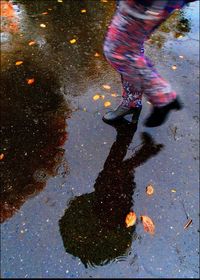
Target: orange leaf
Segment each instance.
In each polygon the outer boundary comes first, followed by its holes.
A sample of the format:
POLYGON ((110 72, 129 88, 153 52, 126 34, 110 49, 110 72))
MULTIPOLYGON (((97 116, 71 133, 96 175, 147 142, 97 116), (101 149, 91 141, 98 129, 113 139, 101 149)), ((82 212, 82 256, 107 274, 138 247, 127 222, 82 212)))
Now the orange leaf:
POLYGON ((106 101, 104 104, 104 107, 108 107, 111 106, 111 102, 110 101, 106 101))
POLYGON ((125 220, 126 226, 127 228, 134 225, 136 222, 137 217, 135 213, 135 212, 132 211, 128 213, 125 220))
POLYGON ((47 15, 49 13, 47 12, 43 12, 42 15, 47 15))
POLYGON ((27 44, 29 44, 29 46, 31 46, 37 43, 35 41, 31 41, 27 44))
POLYGON ((103 85, 102 87, 107 90, 110 90, 112 88, 108 85, 103 85))
POLYGON ((154 191, 154 189, 153 185, 149 184, 146 188, 146 193, 149 195, 153 195, 154 191))
POLYGON ((27 79, 27 84, 31 85, 32 84, 36 81, 35 80, 34 78, 29 78, 31 79, 27 79))
POLYGON ((155 232, 155 226, 153 222, 150 217, 146 216, 141 216, 141 218, 143 225, 145 231, 148 232, 153 235, 155 232))
POLYGON ((23 64, 23 61, 16 61, 15 65, 19 66, 19 65, 23 64))
POLYGON ((0 153, 0 160, 3 160, 4 156, 3 152, 1 155, 0 153))

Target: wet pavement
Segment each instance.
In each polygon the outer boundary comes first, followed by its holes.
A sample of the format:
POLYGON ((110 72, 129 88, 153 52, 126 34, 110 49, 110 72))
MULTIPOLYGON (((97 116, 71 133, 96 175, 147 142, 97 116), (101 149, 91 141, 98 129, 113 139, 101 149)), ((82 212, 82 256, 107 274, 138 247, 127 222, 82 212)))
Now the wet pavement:
POLYGON ((150 109, 150 104, 143 100, 143 107, 138 124, 131 123, 129 118, 114 126, 107 125, 102 120, 102 116, 108 109, 109 101, 114 108, 119 101, 121 91, 120 78, 104 59, 102 52, 102 45, 106 30, 115 9, 115 1, 69 0, 49 0, 25 1, 1 2, 3 8, 1 34, 1 122, 2 142, 0 154, 2 170, 1 213, 1 278, 120 278, 199 278, 199 159, 198 155, 199 139, 199 55, 198 2, 192 4, 181 12, 176 12, 152 37, 146 44, 146 52, 153 60, 163 76, 170 81, 174 89, 178 91, 185 105, 181 112, 173 112, 167 123, 160 127, 151 129, 145 128, 142 124, 150 109), (145 231, 140 219, 140 215, 147 215, 154 221, 156 233, 152 236, 145 231), (124 220, 129 211, 134 211, 138 218, 135 226, 127 228, 124 220), (146 194, 147 184, 153 184, 155 192, 151 197, 146 194), (193 223, 184 229, 185 224, 191 218, 193 223))

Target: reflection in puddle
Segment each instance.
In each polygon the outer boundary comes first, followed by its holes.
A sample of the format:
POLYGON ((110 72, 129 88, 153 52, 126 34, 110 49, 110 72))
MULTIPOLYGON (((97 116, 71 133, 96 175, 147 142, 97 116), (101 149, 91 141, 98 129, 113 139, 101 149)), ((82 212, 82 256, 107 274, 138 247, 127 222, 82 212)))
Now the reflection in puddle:
POLYGON ((66 118, 69 117, 69 110, 62 96, 58 91, 59 87, 55 79, 50 73, 45 72, 36 65, 25 60, 23 65, 17 66, 10 66, 3 70, 1 76, 1 131, 2 135, 1 146, 1 153, 5 155, 1 162, 2 175, 1 178, 1 223, 12 216, 30 196, 35 195, 45 187, 48 177, 57 175, 57 170, 62 161, 64 151, 61 147, 67 139, 66 128, 66 118), (34 77, 34 84, 27 84, 27 78, 34 77))
POLYGON ((125 223, 126 216, 130 211, 134 204, 132 199, 136 184, 134 181, 134 170, 138 167, 146 162, 150 158, 160 152, 163 147, 161 144, 156 144, 150 135, 146 133, 141 134, 142 142, 140 149, 136 151, 132 157, 124 160, 129 146, 137 128, 136 124, 130 123, 125 120, 115 126, 117 133, 116 140, 112 146, 108 157, 105 162, 103 170, 99 174, 94 186, 95 191, 93 193, 82 195, 73 199, 70 204, 64 215, 59 222, 60 230, 66 252, 80 258, 85 266, 92 265, 90 266, 104 265, 116 259, 119 260, 125 258, 131 248, 132 240, 136 239, 135 227, 126 228, 125 223))

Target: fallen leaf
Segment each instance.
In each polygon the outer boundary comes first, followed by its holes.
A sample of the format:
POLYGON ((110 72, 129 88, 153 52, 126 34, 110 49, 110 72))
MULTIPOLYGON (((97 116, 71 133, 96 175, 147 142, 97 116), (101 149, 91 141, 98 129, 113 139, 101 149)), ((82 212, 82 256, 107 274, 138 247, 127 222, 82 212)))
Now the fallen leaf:
POLYGON ((72 44, 76 43, 77 40, 75 39, 71 39, 70 42, 72 44))
POLYGON ((181 55, 178 57, 182 59, 185 57, 181 55))
POLYGON ((153 195, 154 191, 154 189, 153 185, 149 184, 146 188, 146 191, 147 195, 153 195))
POLYGON ((62 3, 64 1, 62 0, 57 0, 57 2, 62 3))
POLYGON ((4 157, 4 154, 2 154, 4 153, 0 154, 0 159, 1 161, 4 157))
POLYGON ((37 43, 35 41, 31 41, 27 44, 30 46, 35 45, 37 43))
POLYGON ((184 229, 187 229, 192 223, 192 219, 189 219, 185 225, 184 224, 184 229))
POLYGON ((104 99, 105 97, 105 95, 100 95, 100 99, 104 99))
POLYGON ((103 3, 107 3, 109 1, 107 0, 99 0, 103 3))
POLYGON ((171 68, 174 70, 178 69, 177 68, 176 64, 175 66, 174 64, 171 68))
POLYGON ((171 192, 176 193, 176 190, 174 189, 172 189, 171 192))
POLYGON ((86 112, 88 110, 85 108, 83 108, 83 111, 86 112))
POLYGON ((117 97, 117 93, 112 93, 111 96, 113 97, 117 97))
POLYGON ((23 64, 23 61, 16 61, 15 65, 19 66, 19 65, 23 64))
POLYGON ((93 100, 95 100, 95 101, 99 99, 100 97, 100 95, 95 95, 94 97, 93 95, 93 100))
POLYGON ((45 28, 46 28, 46 25, 42 23, 41 25, 40 23, 40 27, 45 28))
POLYGON ((145 231, 153 235, 155 232, 155 226, 153 222, 150 217, 146 216, 141 216, 142 224, 143 222, 144 231, 145 231))
POLYGON ((94 55, 95 57, 99 57, 100 55, 97 51, 94 55))
POLYGON ((32 84, 36 81, 35 80, 34 78, 29 78, 31 79, 27 79, 27 84, 31 85, 32 84))
POLYGON ((43 12, 42 15, 47 15, 49 13, 47 12, 43 12))
POLYGON ((128 213, 125 220, 126 226, 127 228, 133 226, 136 222, 137 217, 135 213, 135 212, 132 211, 128 213))
POLYGON ((108 107, 111 106, 111 102, 110 101, 106 101, 104 104, 104 107, 108 107))
POLYGON ((82 9, 81 12, 82 13, 86 13, 86 9, 82 9))
POLYGON ((108 85, 103 85, 102 87, 107 90, 110 90, 112 88, 108 85))

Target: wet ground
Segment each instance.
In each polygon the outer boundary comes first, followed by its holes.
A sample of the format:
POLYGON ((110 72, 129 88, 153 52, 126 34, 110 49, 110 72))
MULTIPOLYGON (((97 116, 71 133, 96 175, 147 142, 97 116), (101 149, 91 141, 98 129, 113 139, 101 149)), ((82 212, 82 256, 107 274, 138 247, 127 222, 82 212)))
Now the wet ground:
POLYGON ((198 88, 199 70, 198 42, 199 28, 198 3, 194 3, 172 16, 164 26, 147 42, 146 50, 160 71, 179 93, 185 105, 181 112, 174 112, 163 126, 151 129, 143 127, 142 122, 149 112, 151 105, 144 99, 143 108, 138 125, 125 121, 115 126, 106 125, 101 118, 108 108, 104 106, 110 103, 114 108, 120 99, 121 87, 119 77, 106 62, 102 53, 102 44, 106 30, 115 8, 115 1, 69 0, 49 0, 25 1, 1 2, 3 6, 1 61, 1 106, 2 142, 0 154, 2 171, 1 216, 1 278, 87 278, 199 278, 199 178, 198 174, 199 110, 198 88), (140 215, 148 215, 155 223, 155 233, 152 237, 147 231, 146 233, 140 220, 140 215), (132 210, 139 216, 135 226, 126 228, 125 217, 132 210), (153 184, 155 192, 151 197, 146 194, 147 184, 153 184), (183 228, 191 218, 193 222, 187 228, 183 228))

